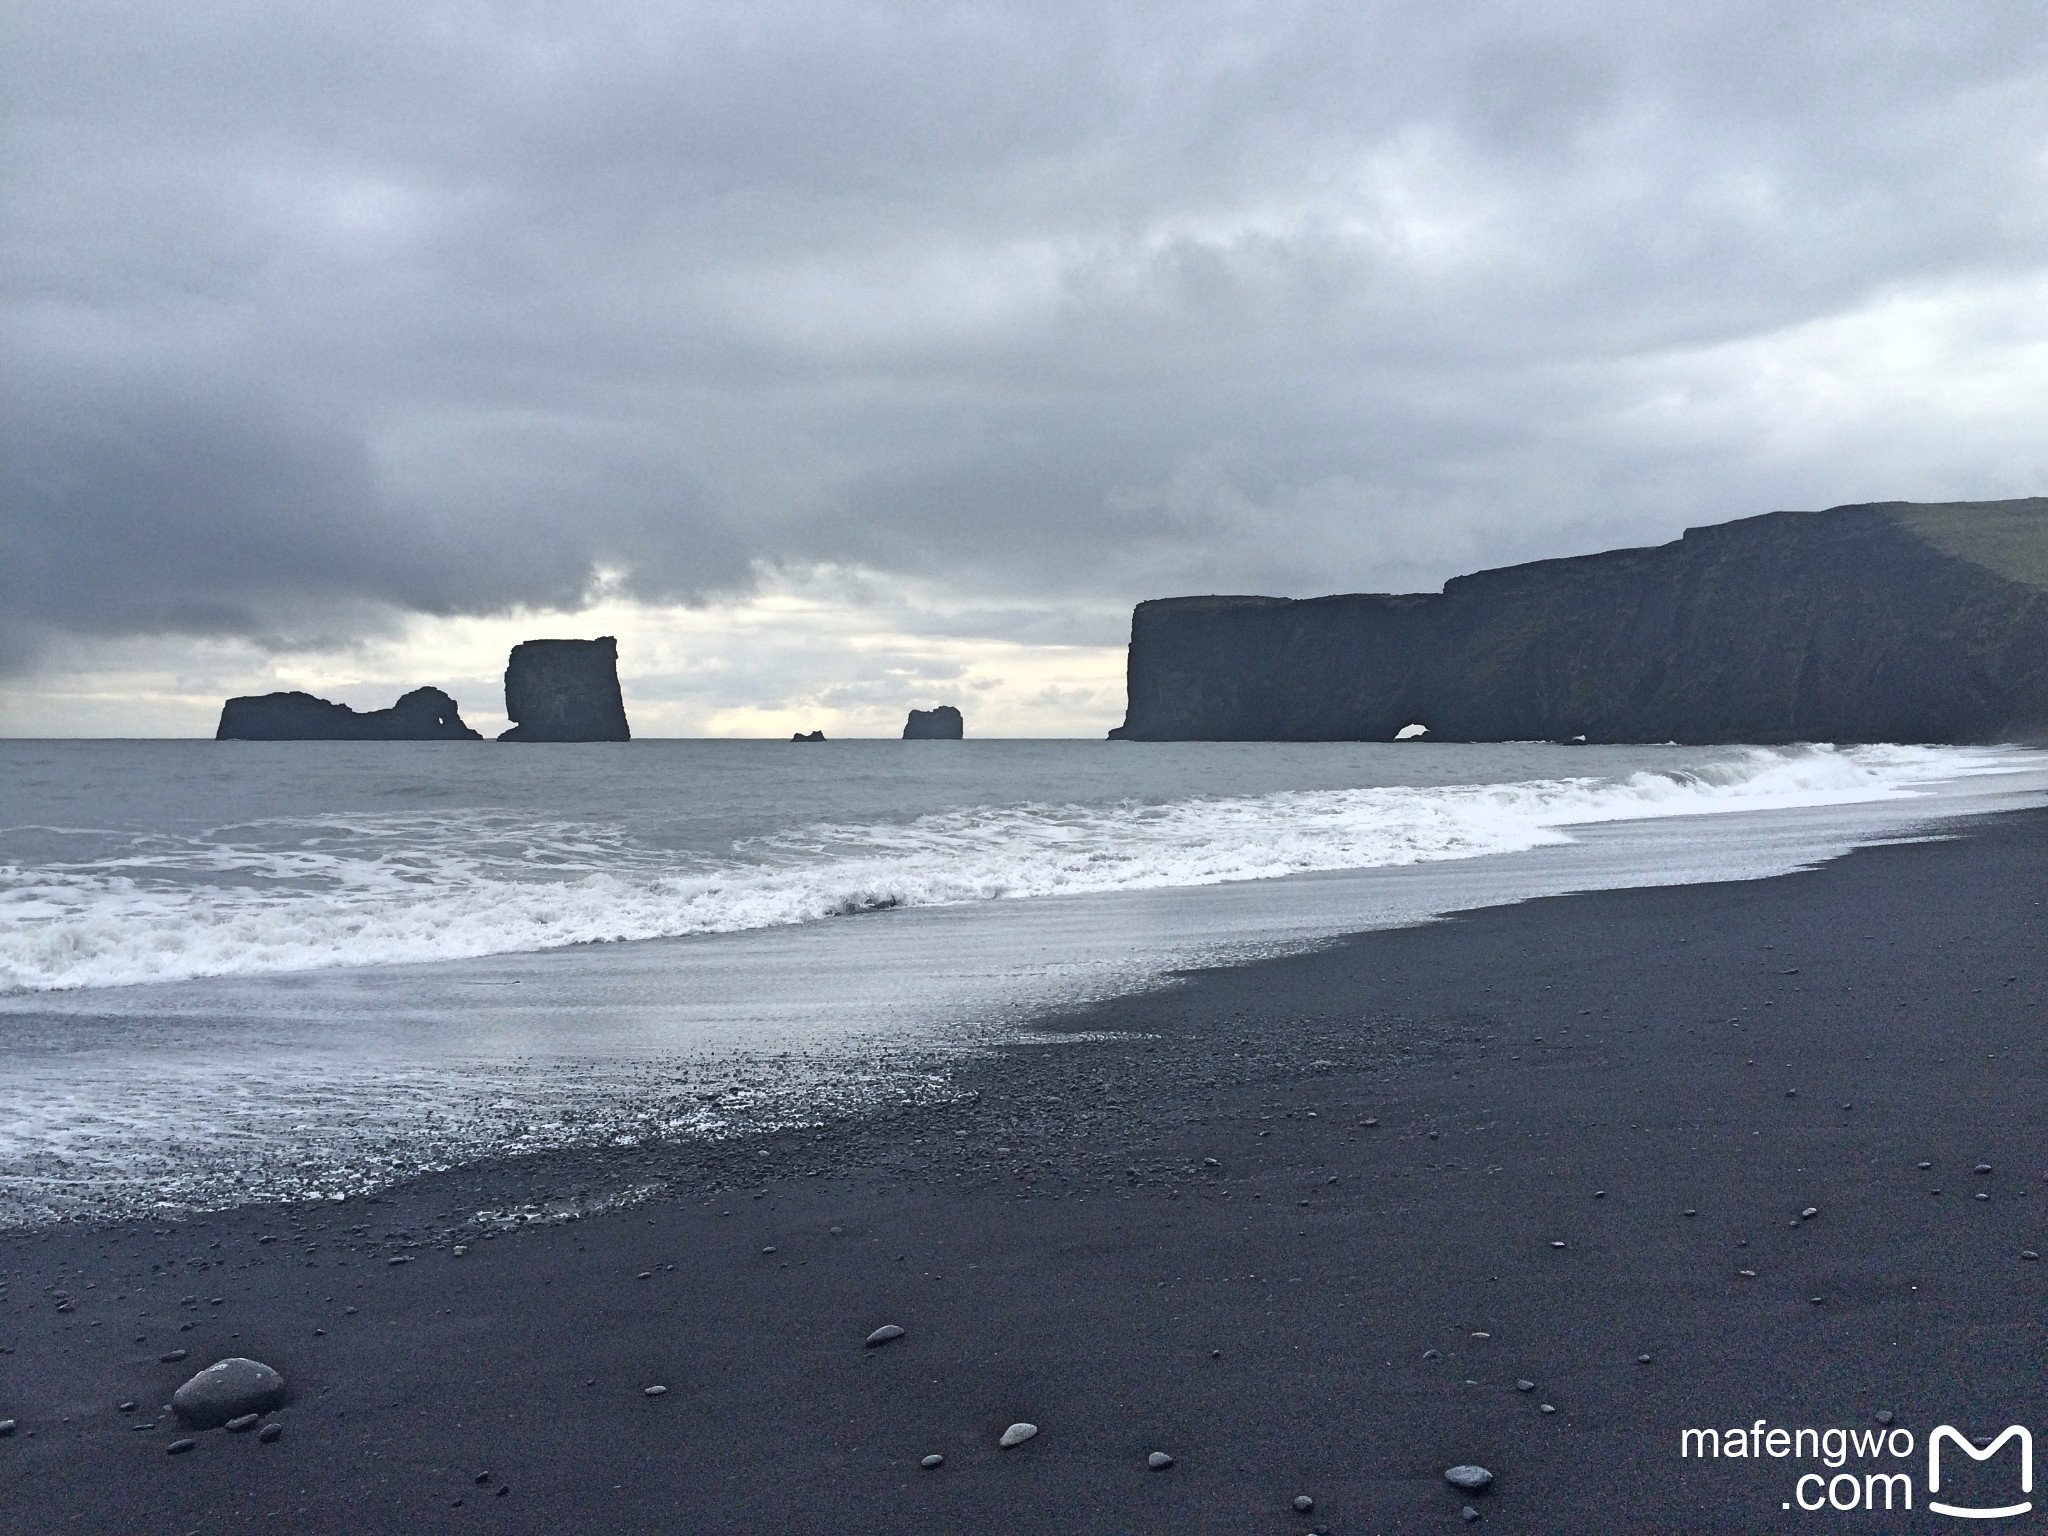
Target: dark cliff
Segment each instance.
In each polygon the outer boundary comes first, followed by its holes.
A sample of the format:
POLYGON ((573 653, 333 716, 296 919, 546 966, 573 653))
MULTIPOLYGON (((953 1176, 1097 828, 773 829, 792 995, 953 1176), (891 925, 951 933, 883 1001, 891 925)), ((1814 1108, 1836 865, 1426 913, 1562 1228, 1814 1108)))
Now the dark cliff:
POLYGON ((1585 739, 1592 742, 1985 741, 2041 738, 2048 730, 2048 497, 2017 501, 1931 505, 1886 503, 1767 515, 1690 531, 1675 543, 1481 572, 1449 581, 1441 594, 1332 596, 1323 598, 1191 597, 1141 603, 1133 615, 1127 720, 1111 737, 1136 740, 1386 740, 1419 722, 1433 740, 1585 739))
POLYGON ((407 692, 389 709, 364 712, 302 692, 279 692, 258 696, 242 696, 226 700, 215 738, 222 740, 481 740, 480 735, 461 720, 456 701, 442 690, 429 687, 407 692))
POLYGON ((959 740, 964 738, 964 721, 960 711, 952 705, 941 705, 929 711, 911 709, 901 739, 910 740, 959 740))
POLYGON ((617 674, 617 641, 611 636, 592 640, 543 639, 520 643, 511 650, 505 675, 506 715, 515 722, 498 740, 520 742, 581 742, 630 740, 630 733, 617 674))

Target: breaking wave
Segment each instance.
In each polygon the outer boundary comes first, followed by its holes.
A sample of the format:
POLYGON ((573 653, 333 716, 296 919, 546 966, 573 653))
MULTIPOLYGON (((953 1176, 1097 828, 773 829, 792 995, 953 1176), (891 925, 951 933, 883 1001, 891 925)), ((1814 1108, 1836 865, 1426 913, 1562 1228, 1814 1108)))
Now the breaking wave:
POLYGON ((994 805, 871 824, 818 823, 738 842, 714 856, 649 846, 610 826, 492 811, 269 820, 182 837, 137 833, 109 851, 109 833, 11 828, 10 846, 36 845, 38 857, 0 866, 0 991, 76 989, 214 976, 475 957, 583 944, 742 931, 888 909, 1198 885, 1508 853, 1569 840, 1569 828, 1600 822, 1879 801, 1915 795, 1937 782, 2009 766, 2010 754, 1937 748, 1814 746, 1736 751, 1713 763, 1629 774, 1442 786, 1391 786, 1138 803, 994 805), (64 857, 90 843, 91 857, 64 857))

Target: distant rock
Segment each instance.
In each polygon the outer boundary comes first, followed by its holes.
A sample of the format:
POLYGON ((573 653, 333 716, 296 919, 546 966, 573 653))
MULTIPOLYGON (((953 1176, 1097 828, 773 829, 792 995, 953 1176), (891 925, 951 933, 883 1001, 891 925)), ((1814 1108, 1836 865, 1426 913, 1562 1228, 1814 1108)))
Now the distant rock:
POLYGON ((814 730, 808 733, 800 732, 792 733, 791 742, 816 743, 822 743, 826 741, 825 733, 821 730, 814 730))
POLYGON ((423 687, 404 694, 391 708, 359 713, 350 707, 296 691, 227 699, 216 733, 217 740, 481 740, 480 734, 461 721, 456 700, 438 688, 423 687))
POLYGON ((964 722, 960 711, 952 705, 940 705, 930 711, 911 709, 902 734, 903 740, 958 740, 964 738, 964 722))
POLYGON ((230 1357, 204 1369, 180 1386, 172 1397, 172 1406, 182 1420, 195 1428, 213 1428, 245 1414, 258 1413, 281 1404, 285 1393, 285 1378, 266 1364, 242 1357, 230 1357))
POLYGON ((522 642, 511 649, 505 676, 506 715, 516 723, 498 737, 500 741, 531 742, 629 741, 630 733, 617 674, 617 640, 612 636, 590 640, 545 639, 522 642))

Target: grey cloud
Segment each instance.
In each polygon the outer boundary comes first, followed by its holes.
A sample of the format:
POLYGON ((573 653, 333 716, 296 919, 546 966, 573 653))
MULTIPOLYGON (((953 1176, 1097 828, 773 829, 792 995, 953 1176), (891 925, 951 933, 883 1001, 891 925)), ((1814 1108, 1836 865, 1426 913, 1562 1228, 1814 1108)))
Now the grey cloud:
MULTIPOLYGON (((1617 433, 1647 359, 1836 316, 1895 288, 2043 270, 2048 40, 2030 4, 1471 5, 973 4, 539 7, 469 3, 161 6, 130 0, 13 6, 0 24, 9 83, 0 229, 0 340, 9 381, 0 452, 0 666, 27 664, 39 634, 251 634, 283 646, 424 614, 574 605, 605 572, 637 596, 684 603, 745 590, 761 568, 843 563, 948 586, 1004 635, 1100 639, 1101 615, 1140 597, 1199 586, 1299 591, 1431 584, 1459 568, 1672 533, 1685 522, 1916 486, 1864 486, 1822 421, 1771 455, 1617 433)), ((1929 442, 1924 479, 1968 479, 1929 442)))

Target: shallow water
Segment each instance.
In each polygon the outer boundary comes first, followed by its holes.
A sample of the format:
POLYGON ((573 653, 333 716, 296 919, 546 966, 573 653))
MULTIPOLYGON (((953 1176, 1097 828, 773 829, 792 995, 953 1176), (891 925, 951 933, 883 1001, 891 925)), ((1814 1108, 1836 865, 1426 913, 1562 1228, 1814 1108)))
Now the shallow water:
POLYGON ((946 1059, 1010 1036, 1033 1014, 1166 982, 1175 970, 1301 948, 1337 934, 1561 890, 1766 876, 1974 812, 2042 801, 2048 763, 2037 753, 1917 749, 1736 749, 1042 743, 653 743, 621 748, 165 743, 0 743, 0 951, 11 989, 0 994, 0 1224, 349 1192, 482 1155, 793 1124, 886 1098, 944 1094, 946 1059))

